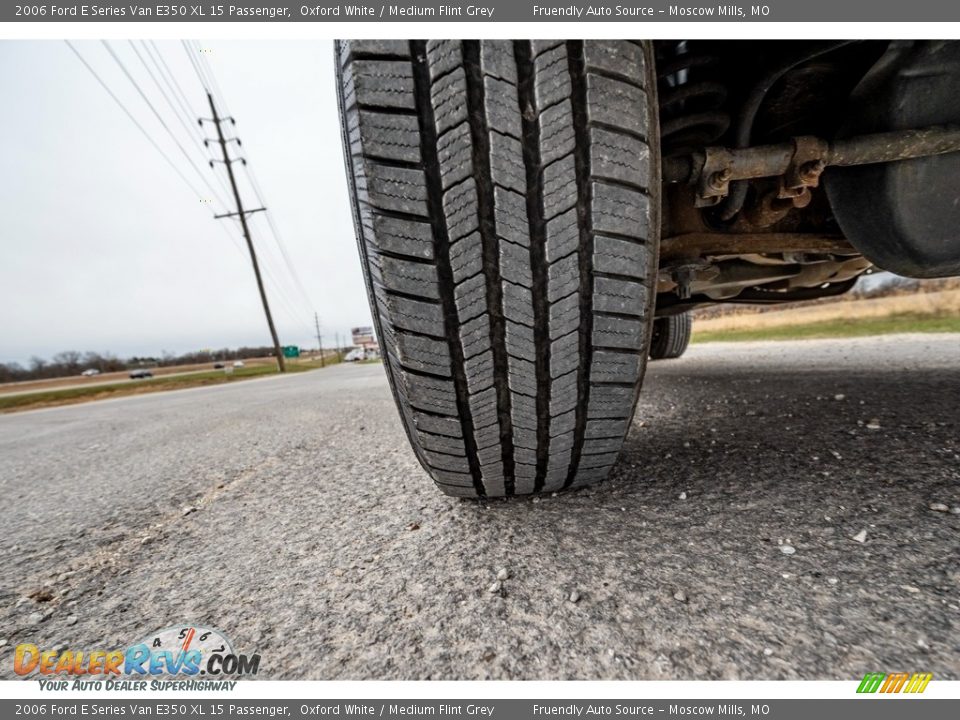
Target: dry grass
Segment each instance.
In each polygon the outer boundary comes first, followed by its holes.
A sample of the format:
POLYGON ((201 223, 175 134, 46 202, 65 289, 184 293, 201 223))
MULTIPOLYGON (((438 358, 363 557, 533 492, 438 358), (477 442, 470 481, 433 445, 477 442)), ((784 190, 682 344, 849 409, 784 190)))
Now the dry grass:
POLYGON ((801 325, 833 324, 839 321, 878 320, 899 317, 932 318, 951 318, 960 317, 960 288, 935 292, 846 301, 751 314, 731 315, 708 318, 696 318, 693 336, 726 332, 759 331, 801 325))

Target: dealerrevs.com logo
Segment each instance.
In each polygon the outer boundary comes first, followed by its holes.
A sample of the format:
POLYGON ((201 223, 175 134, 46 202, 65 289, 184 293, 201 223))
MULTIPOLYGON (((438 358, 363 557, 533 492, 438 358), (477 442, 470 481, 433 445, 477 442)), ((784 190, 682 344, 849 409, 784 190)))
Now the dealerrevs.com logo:
POLYGON ((218 630, 200 626, 186 625, 165 628, 124 649, 44 650, 34 644, 24 643, 17 646, 14 653, 14 671, 18 676, 39 678, 45 689, 144 689, 151 678, 151 689, 231 689, 235 682, 232 678, 257 675, 261 655, 237 653, 225 635, 218 630))

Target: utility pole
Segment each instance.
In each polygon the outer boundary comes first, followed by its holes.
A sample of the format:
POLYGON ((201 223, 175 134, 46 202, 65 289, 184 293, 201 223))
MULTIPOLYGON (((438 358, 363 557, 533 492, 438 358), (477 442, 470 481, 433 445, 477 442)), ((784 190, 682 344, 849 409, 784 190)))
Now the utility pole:
POLYGON ((320 329, 319 318, 318 313, 315 312, 315 322, 318 344, 320 355, 321 363, 321 367, 325 367, 325 362, 323 349, 322 338, 320 329))
POLYGON ((244 210, 231 163, 236 159, 231 159, 228 152, 227 141, 224 136, 221 125, 224 120, 219 117, 212 95, 208 91, 207 95, 212 115, 212 121, 216 127, 217 133, 217 141, 220 146, 223 158, 222 162, 226 167, 232 192, 237 208, 237 212, 214 216, 218 219, 235 216, 239 218, 250 256, 270 334, 272 339, 279 370, 281 373, 286 372, 286 364, 272 317, 254 246, 251 237, 246 215, 265 210, 265 208, 258 208, 251 210, 244 210))

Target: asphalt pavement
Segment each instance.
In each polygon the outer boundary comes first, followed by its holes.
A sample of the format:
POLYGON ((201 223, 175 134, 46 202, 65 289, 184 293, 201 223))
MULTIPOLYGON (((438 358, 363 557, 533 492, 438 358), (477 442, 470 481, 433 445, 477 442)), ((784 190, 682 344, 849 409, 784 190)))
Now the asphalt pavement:
POLYGON ((12 677, 12 648, 22 642, 66 649, 121 649, 160 628, 188 621, 221 629, 242 652, 261 654, 260 678, 285 679, 859 679, 867 671, 925 671, 941 679, 960 679, 960 414, 960 335, 917 335, 858 339, 694 345, 682 359, 652 363, 625 449, 611 479, 593 488, 530 499, 469 501, 438 495, 410 452, 380 365, 339 366, 300 374, 0 416, 0 677, 12 677))

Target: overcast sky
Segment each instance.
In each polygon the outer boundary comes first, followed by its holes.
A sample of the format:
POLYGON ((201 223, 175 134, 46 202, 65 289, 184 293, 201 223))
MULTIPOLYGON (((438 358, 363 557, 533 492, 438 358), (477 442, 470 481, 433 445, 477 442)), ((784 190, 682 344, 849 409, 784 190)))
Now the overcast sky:
MULTIPOLYGON (((222 207, 201 202, 91 75, 65 43, 52 41, 0 41, 0 249, 0 361, 25 361, 67 349, 109 351, 124 356, 270 343, 250 264, 236 221, 211 219, 222 207)), ((335 333, 370 322, 343 172, 330 41, 200 41, 237 123, 234 130, 244 143, 239 152, 249 159, 308 298, 296 288, 262 215, 253 215, 252 232, 270 276, 268 291, 282 343, 314 346, 312 312, 319 311, 326 345, 335 333)), ((74 44, 198 190, 203 182, 101 43, 83 40, 74 44)), ((213 174, 224 173, 222 164, 211 171, 127 41, 110 43, 203 173, 226 198, 213 174)), ((209 116, 198 79, 180 42, 156 42, 195 110, 209 116)), ((251 190, 244 180, 245 203, 257 205, 251 190)))

